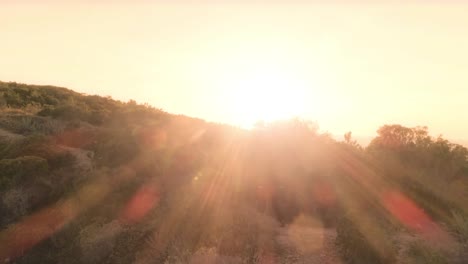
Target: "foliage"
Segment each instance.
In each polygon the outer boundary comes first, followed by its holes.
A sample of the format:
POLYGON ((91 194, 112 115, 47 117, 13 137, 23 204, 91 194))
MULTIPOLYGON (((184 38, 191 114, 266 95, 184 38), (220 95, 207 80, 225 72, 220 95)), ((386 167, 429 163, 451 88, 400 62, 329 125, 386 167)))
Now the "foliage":
POLYGON ((392 155, 398 157, 400 161, 403 165, 412 166, 424 170, 424 173, 432 174, 438 177, 444 177, 450 181, 458 177, 466 176, 466 169, 468 166, 468 149, 460 145, 451 143, 441 137, 433 138, 428 135, 427 127, 421 127, 409 128, 399 125, 385 125, 378 130, 378 136, 372 140, 368 147, 368 151, 383 158, 392 155))
MULTIPOLYGON (((385 240, 380 237, 371 237, 371 235, 387 232, 380 226, 367 223, 370 219, 365 219, 365 214, 363 214, 352 216, 347 212, 340 220, 337 226, 337 233, 336 244, 344 262, 352 264, 357 263, 395 263, 396 252, 395 247, 389 240, 385 240)), ((379 217, 373 216, 371 221, 378 224, 379 217)))
POLYGON ((95 159, 98 164, 110 167, 114 167, 120 164, 124 164, 129 161, 136 156, 139 150, 139 147, 129 128, 121 127, 117 127, 109 129, 103 130, 96 138, 97 143, 91 147, 95 154, 95 159))
POLYGON ((40 134, 48 135, 57 134, 62 132, 64 128, 63 124, 56 120, 36 116, 26 115, 6 115, 0 119, 0 127, 12 132, 23 135, 40 134))
POLYGON ((354 148, 361 149, 363 149, 362 148, 356 140, 352 139, 352 132, 350 131, 344 134, 344 142, 348 145, 354 148))
POLYGON ((28 178, 37 177, 44 175, 48 172, 48 165, 46 160, 42 158, 34 156, 24 156, 13 159, 4 159, 0 160, 0 191, 4 191, 15 186, 28 179, 28 178))
POLYGON ((405 262, 412 264, 446 264, 450 263, 449 259, 441 252, 433 249, 429 247, 420 241, 417 241, 410 244, 408 251, 408 256, 405 262))
POLYGON ((456 211, 452 212, 454 222, 455 230, 455 231, 459 237, 462 241, 464 243, 468 245, 468 217, 456 211))
MULTIPOLYGON (((336 230, 336 247, 345 263, 394 263, 399 257, 396 245, 401 234, 423 236, 410 224, 414 219, 396 210, 405 206, 390 204, 402 201, 416 208, 443 230, 454 231, 456 243, 466 243, 468 235, 466 227, 468 197, 464 186, 468 186, 468 150, 441 137, 432 137, 426 127, 411 128, 398 125, 384 125, 378 130, 378 134, 367 147, 360 146, 349 131, 344 136, 344 141, 337 142, 328 134, 320 132, 316 124, 297 119, 259 124, 253 130, 248 131, 184 116, 171 115, 145 104, 117 101, 110 98, 80 94, 64 88, 0 82, 0 193, 3 203, 0 210, 4 216, 0 224, 13 224, 4 231, 0 231, 0 259, 6 255, 3 245, 22 239, 8 240, 8 233, 21 237, 21 232, 13 231, 32 218, 37 229, 55 228, 32 247, 17 254, 7 252, 16 263, 50 262, 55 263, 204 263, 258 263, 281 262, 289 252, 278 241, 279 234, 304 218, 317 219, 315 229, 336 230), (389 194, 397 193, 403 199, 387 199, 389 194), (28 206, 19 206, 23 199, 28 206), (12 209, 17 204, 18 214, 12 209)), ((408 248, 404 263, 444 263, 449 257, 423 245, 415 244, 408 248)), ((294 252, 300 254, 299 245, 294 252)))

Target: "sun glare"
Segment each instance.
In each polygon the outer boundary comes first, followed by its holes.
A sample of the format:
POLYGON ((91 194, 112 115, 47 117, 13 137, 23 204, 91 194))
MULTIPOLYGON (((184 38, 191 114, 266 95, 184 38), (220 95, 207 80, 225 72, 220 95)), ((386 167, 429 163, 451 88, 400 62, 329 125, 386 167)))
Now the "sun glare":
POLYGON ((228 90, 230 106, 235 124, 247 129, 252 128, 259 121, 268 122, 302 116, 304 109, 304 92, 306 87, 303 81, 296 76, 290 74, 284 69, 274 69, 270 67, 261 67, 263 68, 248 71, 240 74, 231 79, 225 80, 228 90))

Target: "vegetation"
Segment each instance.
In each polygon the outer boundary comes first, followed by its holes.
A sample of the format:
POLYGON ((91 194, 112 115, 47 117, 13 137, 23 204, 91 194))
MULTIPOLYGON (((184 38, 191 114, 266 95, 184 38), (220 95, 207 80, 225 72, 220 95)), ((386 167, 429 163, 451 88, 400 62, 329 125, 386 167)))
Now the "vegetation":
POLYGON ((13 159, 4 159, 0 160, 0 171, 2 171, 2 176, 0 184, 0 190, 4 191, 14 185, 16 185, 26 180, 27 177, 35 177, 40 176, 46 174, 48 169, 48 165, 46 160, 42 158, 34 156, 23 156, 13 159))
POLYGON ((348 132, 341 142, 319 132, 316 125, 298 119, 259 125, 250 131, 172 114, 132 101, 126 103, 102 97, 83 95, 64 88, 0 82, 0 262, 29 263, 315 263, 333 263, 333 259, 315 259, 319 251, 334 255, 344 263, 467 263, 468 240, 468 149, 440 137, 432 137, 426 127, 409 128, 399 125, 383 125, 377 135, 367 147, 360 146, 348 132))

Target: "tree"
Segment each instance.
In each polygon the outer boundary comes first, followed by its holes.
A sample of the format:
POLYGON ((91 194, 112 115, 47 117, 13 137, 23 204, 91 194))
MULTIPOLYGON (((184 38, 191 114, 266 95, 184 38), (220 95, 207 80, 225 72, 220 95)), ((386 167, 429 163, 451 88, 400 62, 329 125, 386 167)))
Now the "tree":
POLYGON ((357 141, 352 138, 352 133, 351 131, 344 133, 344 141, 347 145, 358 148, 359 149, 361 149, 362 148, 357 141))
MULTIPOLYGON (((440 136, 435 139, 429 136, 427 127, 420 127, 410 128, 399 125, 384 125, 378 131, 378 136, 372 140, 367 149, 374 153, 386 153, 397 157, 405 164, 414 166, 425 172, 452 179, 456 176, 464 173, 468 167, 468 149, 460 145, 454 144, 440 136)), ((350 134, 345 136, 345 140, 350 139, 350 134)))

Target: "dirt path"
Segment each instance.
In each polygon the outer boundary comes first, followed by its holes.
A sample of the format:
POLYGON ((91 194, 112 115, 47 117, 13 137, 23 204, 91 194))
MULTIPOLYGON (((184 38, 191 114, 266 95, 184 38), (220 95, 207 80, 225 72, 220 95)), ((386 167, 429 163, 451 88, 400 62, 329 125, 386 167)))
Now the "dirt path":
POLYGON ((290 225, 280 229, 276 239, 277 244, 282 254, 281 263, 307 263, 312 264, 316 263, 327 264, 340 264, 342 263, 335 249, 334 240, 335 242, 336 233, 335 229, 327 228, 302 226, 300 225, 290 225))

